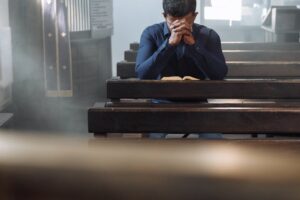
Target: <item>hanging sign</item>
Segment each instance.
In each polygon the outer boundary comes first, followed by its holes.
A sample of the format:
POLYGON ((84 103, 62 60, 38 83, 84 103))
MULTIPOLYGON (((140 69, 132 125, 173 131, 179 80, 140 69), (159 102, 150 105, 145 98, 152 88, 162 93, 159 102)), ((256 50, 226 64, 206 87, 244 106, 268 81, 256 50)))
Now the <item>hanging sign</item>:
POLYGON ((113 4, 112 0, 90 0, 91 23, 91 30, 92 38, 103 38, 110 37, 113 33, 113 4))

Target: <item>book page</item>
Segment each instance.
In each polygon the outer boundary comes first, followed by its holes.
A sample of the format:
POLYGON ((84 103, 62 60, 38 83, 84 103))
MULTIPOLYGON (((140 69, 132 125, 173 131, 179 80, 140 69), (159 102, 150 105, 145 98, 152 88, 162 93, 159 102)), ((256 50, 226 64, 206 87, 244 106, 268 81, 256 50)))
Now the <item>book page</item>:
POLYGON ((192 81, 200 80, 200 79, 190 76, 185 76, 182 78, 179 76, 172 76, 168 77, 164 77, 160 80, 166 81, 170 81, 181 80, 194 80, 192 81))
POLYGON ((169 77, 164 77, 160 80, 167 81, 172 81, 179 80, 183 80, 181 77, 177 76, 171 76, 169 77))
POLYGON ((200 79, 190 76, 186 76, 182 78, 184 79, 182 80, 195 80, 193 81, 197 80, 201 80, 200 79))

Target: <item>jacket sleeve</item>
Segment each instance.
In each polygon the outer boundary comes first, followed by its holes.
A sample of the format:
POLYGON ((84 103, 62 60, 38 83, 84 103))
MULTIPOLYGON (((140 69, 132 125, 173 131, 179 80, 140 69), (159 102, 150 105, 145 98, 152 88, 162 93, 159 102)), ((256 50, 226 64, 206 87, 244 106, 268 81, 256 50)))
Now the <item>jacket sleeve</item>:
POLYGON ((169 45, 168 43, 168 39, 166 39, 160 47, 157 47, 154 38, 151 34, 151 30, 147 29, 142 33, 142 34, 140 42, 140 45, 137 57, 136 64, 136 72, 138 76, 138 78, 143 79, 157 79, 171 57, 175 51, 175 47, 169 45))
POLYGON ((224 79, 227 74, 228 70, 228 68, 226 64, 225 58, 223 54, 221 45, 221 41, 219 36, 215 31, 211 30, 209 37, 206 42, 205 46, 203 41, 200 37, 196 38, 196 43, 193 45, 187 47, 187 55, 191 57, 197 66, 207 77, 208 78, 212 80, 220 80, 224 79))

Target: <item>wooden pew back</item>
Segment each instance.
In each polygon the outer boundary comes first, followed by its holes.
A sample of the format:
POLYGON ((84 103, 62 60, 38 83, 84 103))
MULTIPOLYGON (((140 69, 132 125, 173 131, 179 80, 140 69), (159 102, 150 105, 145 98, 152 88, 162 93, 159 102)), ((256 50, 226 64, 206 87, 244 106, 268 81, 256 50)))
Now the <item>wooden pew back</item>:
MULTIPOLYGON (((287 51, 300 50, 300 43, 273 43, 253 42, 223 42, 222 45, 222 49, 225 50, 274 50, 287 51)), ((130 46, 130 50, 137 51, 138 51, 139 47, 139 43, 131 43, 130 46)))
MULTIPOLYGON (((228 68, 228 73, 226 77, 231 79, 235 78, 239 79, 240 78, 247 78, 251 79, 260 78, 271 79, 269 78, 287 79, 291 79, 300 77, 300 62, 296 61, 283 62, 279 61, 276 62, 272 61, 249 62, 245 61, 239 61, 237 62, 227 62, 228 68)), ((137 77, 135 70, 136 64, 135 62, 130 62, 125 61, 117 63, 117 76, 122 79, 133 78, 137 77)))
MULTIPOLYGON (((225 42, 227 43, 222 43, 224 52, 229 70, 227 78, 288 78, 299 77, 300 73, 300 63, 299 59, 300 43, 257 43, 225 42)), ((130 51, 125 51, 125 61, 117 63, 117 75, 123 79, 126 78, 132 78, 136 77, 135 70, 135 63, 137 51, 139 47, 139 43, 130 43, 130 51)))
MULTIPOLYGON (((227 62, 234 61, 285 61, 300 61, 300 51, 274 51, 254 50, 223 50, 224 55, 227 62)), ((124 56, 126 61, 131 62, 136 62, 137 55, 137 51, 136 51, 128 50, 130 51, 125 51, 125 55, 124 56)))
POLYGON ((112 99, 130 99, 145 98, 172 99, 172 98, 179 99, 205 99, 209 98, 234 99, 300 99, 300 80, 233 80, 211 81, 168 81, 146 80, 127 80, 113 79, 107 81, 107 98, 112 99))
POLYGON ((101 107, 96 107, 89 109, 89 131, 93 133, 152 133, 156 132, 171 133, 212 133, 216 132, 229 133, 299 133, 300 129, 300 108, 298 103, 300 86, 299 80, 268 80, 200 81, 168 81, 124 80, 111 80, 107 82, 108 97, 114 102, 105 108, 101 107), (210 98, 233 99, 253 99, 253 103, 227 104, 222 103, 218 105, 207 103, 205 100, 210 98), (122 99, 165 99, 173 101, 169 103, 162 103, 158 106, 153 106, 153 103, 146 106, 142 103, 122 103, 122 99), (256 103, 257 99, 268 99, 272 101, 256 103), (286 99, 294 100, 296 102, 290 103, 286 99))

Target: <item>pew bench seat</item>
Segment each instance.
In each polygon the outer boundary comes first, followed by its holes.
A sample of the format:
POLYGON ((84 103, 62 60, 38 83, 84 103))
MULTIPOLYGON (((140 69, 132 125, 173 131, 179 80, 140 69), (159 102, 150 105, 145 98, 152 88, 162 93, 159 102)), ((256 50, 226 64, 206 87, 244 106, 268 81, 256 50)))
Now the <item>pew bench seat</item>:
POLYGON ((130 105, 125 104, 116 106, 108 105, 105 107, 98 107, 90 108, 88 112, 89 130, 92 133, 151 133, 155 132, 174 133, 196 133, 219 132, 231 134, 234 133, 256 134, 279 133, 300 133, 300 104, 296 104, 292 105, 283 103, 279 104, 275 103, 251 104, 211 104, 207 103, 199 104, 162 104, 158 105, 152 104, 145 105, 138 102, 135 106, 132 102, 130 105))
MULTIPOLYGON (((300 77, 300 62, 296 61, 284 61, 286 62, 280 61, 230 61, 227 62, 228 68, 228 73, 226 77, 229 78, 269 78, 295 78, 300 77)), ((135 67, 136 63, 132 62, 123 61, 118 63, 117 64, 117 76, 123 79, 132 78, 136 78, 137 76, 135 71, 135 67)))
POLYGON ((152 133, 156 132, 171 133, 213 133, 217 132, 228 134, 283 134, 300 133, 300 85, 300 80, 233 80, 211 81, 172 81, 138 80, 134 79, 126 80, 115 79, 107 81, 107 97, 112 100, 102 105, 88 109, 88 120, 89 132, 97 134, 116 133, 152 133), (168 103, 153 103, 152 99, 173 99, 168 103))
MULTIPOLYGON (((224 50, 223 53, 225 57, 226 61, 300 61, 299 51, 291 51, 271 50, 224 50)), ((124 56, 125 60, 131 62, 135 62, 137 57, 138 51, 128 50, 124 52, 124 56)))
MULTIPOLYGON (((300 50, 300 43, 292 43, 264 42, 222 42, 222 49, 225 50, 272 50, 291 51, 295 51, 300 50)), ((135 42, 130 44, 130 49, 134 51, 138 51, 139 47, 139 43, 135 42)))

